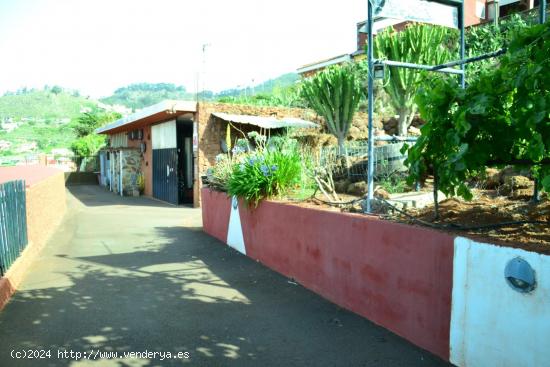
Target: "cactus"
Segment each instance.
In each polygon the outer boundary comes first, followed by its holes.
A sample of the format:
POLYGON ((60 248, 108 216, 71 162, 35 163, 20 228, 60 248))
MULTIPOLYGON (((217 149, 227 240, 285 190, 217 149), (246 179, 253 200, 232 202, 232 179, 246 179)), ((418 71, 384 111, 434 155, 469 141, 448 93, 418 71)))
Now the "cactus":
POLYGON ((325 119, 329 132, 337 138, 339 155, 345 155, 345 150, 344 143, 350 128, 352 122, 353 116, 357 109, 362 93, 360 83, 358 78, 349 65, 331 67, 322 71, 311 78, 303 81, 301 89, 301 96, 313 110, 325 119))
MULTIPOLYGON (((448 44, 452 36, 451 31, 443 27, 419 24, 414 24, 397 33, 391 27, 376 36, 374 42, 374 54, 376 59, 385 59, 427 65, 435 65, 450 61, 451 55, 448 44)), ((398 127, 398 135, 406 135, 409 127, 417 111, 417 107, 414 101, 418 88, 426 73, 417 70, 394 67, 389 67, 389 73, 387 73, 387 79, 384 84, 384 88, 390 97, 391 103, 399 117, 398 127)))

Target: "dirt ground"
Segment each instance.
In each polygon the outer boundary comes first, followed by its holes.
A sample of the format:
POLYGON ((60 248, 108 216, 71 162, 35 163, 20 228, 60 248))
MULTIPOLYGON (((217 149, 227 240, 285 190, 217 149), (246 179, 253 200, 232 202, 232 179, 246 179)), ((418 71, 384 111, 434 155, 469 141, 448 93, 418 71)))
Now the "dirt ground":
MULTIPOLYGON (((475 199, 468 202, 458 198, 450 198, 440 202, 440 216, 438 220, 434 220, 434 210, 433 206, 417 210, 407 210, 407 214, 421 221, 430 223, 432 225, 441 225, 441 229, 455 234, 473 238, 481 241, 493 243, 509 247, 514 247, 546 254, 550 254, 550 200, 544 196, 539 203, 533 203, 529 198, 513 199, 503 196, 499 196, 495 190, 473 190, 475 199), (525 221, 537 221, 546 223, 522 223, 500 226, 501 223, 512 222, 523 222, 525 221), (495 225, 487 228, 469 229, 462 229, 458 227, 478 227, 487 225, 495 225)), ((321 194, 317 194, 317 198, 294 204, 302 206, 320 208, 333 211, 361 212, 360 202, 353 205, 334 206, 326 204, 321 194)), ((392 211, 379 214, 386 219, 416 225, 425 225, 397 212, 392 211)), ((355 196, 338 194, 343 202, 349 202, 359 198, 355 196)))
POLYGON ((516 224, 484 228, 472 230, 456 230, 452 232, 510 247, 520 248, 541 253, 550 254, 550 200, 543 198, 539 203, 535 203, 528 199, 512 199, 502 196, 498 196, 494 190, 476 190, 475 199, 469 202, 455 198, 446 199, 440 203, 440 218, 434 222, 434 210, 433 206, 410 213, 419 219, 435 223, 450 224, 468 227, 476 227, 511 222, 521 222, 516 224), (544 223, 520 223, 528 221, 535 221, 544 223))

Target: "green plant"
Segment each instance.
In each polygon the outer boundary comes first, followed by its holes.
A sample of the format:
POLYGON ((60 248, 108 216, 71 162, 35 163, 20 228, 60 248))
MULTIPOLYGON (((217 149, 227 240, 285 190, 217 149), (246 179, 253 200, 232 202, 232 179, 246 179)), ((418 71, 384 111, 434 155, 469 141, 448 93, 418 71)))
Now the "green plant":
POLYGON ((95 155, 105 144, 105 136, 101 135, 89 135, 76 139, 71 145, 71 149, 77 157, 89 157, 95 155))
MULTIPOLYGON (((377 35, 374 42, 374 54, 376 59, 386 59, 428 65, 437 65, 450 60, 452 56, 450 49, 449 40, 451 36, 451 31, 444 27, 420 24, 413 24, 398 33, 391 27, 377 35)), ((391 104, 399 116, 397 131, 397 135, 406 135, 417 109, 414 98, 420 85, 425 78, 426 73, 411 69, 393 67, 389 67, 384 85, 385 91, 389 94, 391 104)))
POLYGON ((427 123, 421 129, 422 134, 414 146, 408 148, 408 157, 406 161, 410 168, 409 183, 419 180, 430 171, 434 173, 434 187, 449 195, 458 195, 470 200, 472 195, 467 184, 469 178, 481 175, 487 166, 517 165, 534 166, 533 174, 537 177, 546 191, 550 191, 550 85, 550 57, 550 23, 514 30, 507 52, 496 67, 484 71, 463 91, 454 78, 435 78, 419 91, 417 100, 422 117, 427 123))
POLYGON ((296 149, 281 150, 279 149, 267 149, 260 146, 255 152, 249 153, 244 153, 234 159, 227 186, 230 195, 241 197, 251 204, 257 205, 260 200, 264 198, 283 195, 300 183, 302 170, 301 157, 299 153, 296 149))
POLYGON ((355 113, 362 95, 359 78, 350 65, 344 66, 335 66, 324 70, 313 77, 302 82, 301 93, 302 97, 312 109, 325 119, 329 132, 337 138, 339 151, 339 155, 345 155, 345 148, 344 144, 355 113))
POLYGON ((226 192, 228 189, 228 185, 232 172, 234 163, 232 158, 230 154, 219 154, 216 158, 216 164, 208 170, 207 174, 208 182, 209 186, 217 190, 226 192))
POLYGON ((75 120, 71 125, 77 137, 82 137, 94 133, 95 129, 100 127, 121 117, 120 113, 94 110, 95 111, 84 113, 75 120))
MULTIPOLYGON (((510 35, 519 30, 527 26, 528 22, 516 13, 511 16, 501 20, 496 26, 493 22, 477 26, 469 27, 466 32, 466 57, 472 57, 495 51, 508 46, 510 35)), ((487 59, 474 63, 468 64, 466 68, 467 72, 466 77, 467 82, 474 80, 477 74, 483 70, 495 65, 496 59, 487 59)))

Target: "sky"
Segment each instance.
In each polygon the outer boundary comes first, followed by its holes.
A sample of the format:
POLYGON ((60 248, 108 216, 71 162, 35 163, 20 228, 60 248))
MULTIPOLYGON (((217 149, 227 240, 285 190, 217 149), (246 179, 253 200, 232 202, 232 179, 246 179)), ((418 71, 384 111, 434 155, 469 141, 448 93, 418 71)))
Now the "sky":
POLYGON ((78 90, 95 98, 110 95, 117 88, 133 83, 143 82, 156 83, 163 82, 183 85, 192 93, 196 88, 217 91, 230 88, 250 86, 291 71, 305 64, 356 51, 356 23, 366 18, 366 0, 342 0, 338 1, 296 0, 260 1, 244 0, 193 0, 0 0, 0 94, 24 87, 40 88, 46 85, 57 85, 78 90))

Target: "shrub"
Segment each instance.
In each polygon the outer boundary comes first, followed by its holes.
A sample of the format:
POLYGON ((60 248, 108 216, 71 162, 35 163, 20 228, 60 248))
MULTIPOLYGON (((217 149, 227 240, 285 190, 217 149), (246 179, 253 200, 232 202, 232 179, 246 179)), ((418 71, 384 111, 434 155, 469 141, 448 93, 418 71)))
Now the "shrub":
POLYGON ((230 195, 240 197, 246 200, 248 204, 253 204, 257 205, 260 200, 266 197, 270 197, 282 195, 295 186, 300 181, 302 169, 301 164, 301 158, 297 151, 285 152, 277 150, 269 150, 268 149, 248 155, 238 163, 233 165, 232 171, 228 184, 228 191, 230 195))
POLYGON ((228 189, 228 183, 231 176, 233 165, 233 161, 231 155, 227 154, 219 154, 216 158, 216 163, 213 167, 208 170, 207 174, 208 182, 209 186, 217 190, 226 192, 228 189))

